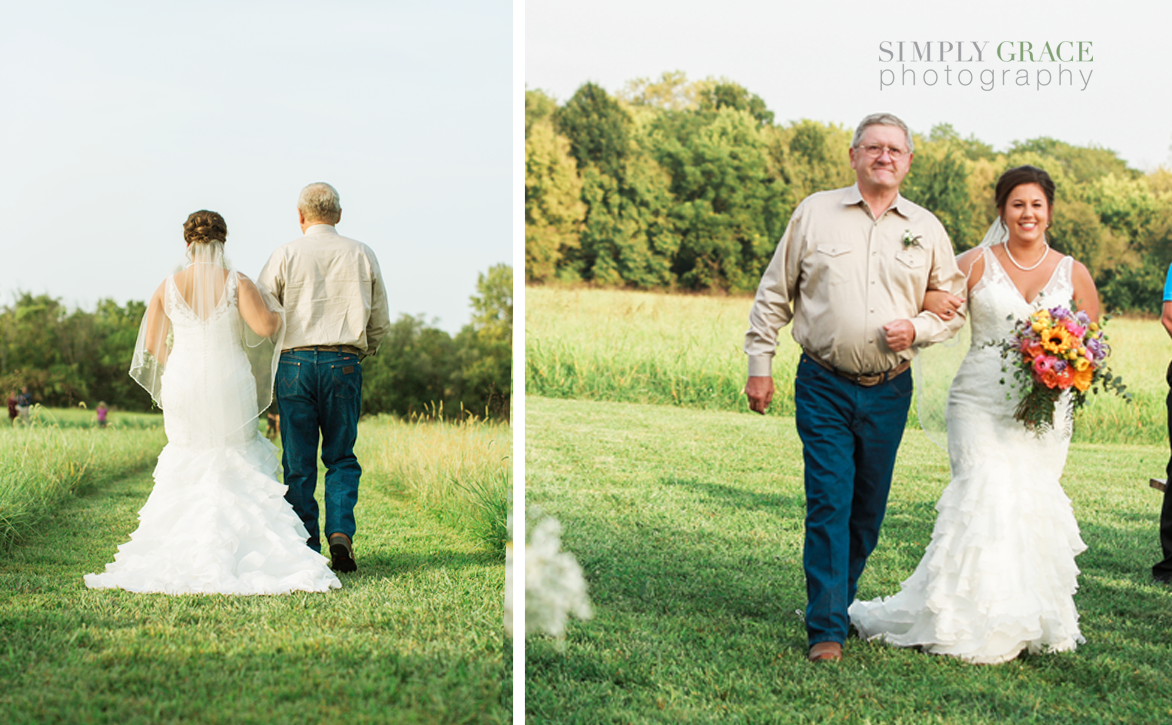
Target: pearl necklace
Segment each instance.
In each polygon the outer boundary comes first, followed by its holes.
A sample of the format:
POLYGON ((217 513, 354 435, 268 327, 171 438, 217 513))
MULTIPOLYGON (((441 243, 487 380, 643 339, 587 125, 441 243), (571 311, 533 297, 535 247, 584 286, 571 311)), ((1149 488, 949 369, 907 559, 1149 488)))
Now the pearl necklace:
POLYGON ((1044 239, 1045 250, 1043 254, 1036 263, 1028 267, 1024 266, 1017 262, 1011 253, 1008 241, 1005 242, 1004 247, 1006 255, 1013 265, 1022 271, 1028 272, 1038 268, 1046 258, 1050 250, 1049 244, 1044 239))

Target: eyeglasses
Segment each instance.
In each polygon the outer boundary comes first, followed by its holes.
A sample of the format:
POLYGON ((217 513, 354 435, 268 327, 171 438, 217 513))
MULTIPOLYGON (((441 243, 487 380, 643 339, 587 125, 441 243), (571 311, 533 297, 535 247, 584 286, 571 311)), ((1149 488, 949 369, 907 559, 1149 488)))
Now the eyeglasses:
POLYGON ((870 145, 855 147, 864 152, 869 158, 878 158, 885 150, 892 161, 899 161, 907 152, 902 148, 872 144, 870 145))

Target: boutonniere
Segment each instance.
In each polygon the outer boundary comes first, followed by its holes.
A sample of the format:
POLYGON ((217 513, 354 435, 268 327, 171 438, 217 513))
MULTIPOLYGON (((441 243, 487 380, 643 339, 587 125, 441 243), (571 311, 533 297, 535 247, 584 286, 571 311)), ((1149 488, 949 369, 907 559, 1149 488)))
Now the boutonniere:
POLYGON ((913 235, 911 230, 905 230, 902 239, 902 244, 904 249, 911 247, 918 247, 922 248, 921 241, 921 235, 913 235))

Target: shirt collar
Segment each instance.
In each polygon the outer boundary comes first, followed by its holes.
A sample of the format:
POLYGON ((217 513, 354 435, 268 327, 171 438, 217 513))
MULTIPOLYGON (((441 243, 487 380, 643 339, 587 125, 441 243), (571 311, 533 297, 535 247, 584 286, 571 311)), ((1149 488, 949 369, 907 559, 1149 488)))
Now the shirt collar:
MULTIPOLYGON (((842 202, 844 206, 854 206, 865 203, 857 183, 850 187, 846 188, 842 198, 842 202)), ((906 218, 910 217, 911 207, 911 203, 898 192, 896 197, 890 208, 895 210, 898 214, 906 218)))
POLYGON ((313 235, 318 235, 332 233, 336 233, 335 225, 323 224, 315 224, 306 228, 305 233, 306 236, 313 235))

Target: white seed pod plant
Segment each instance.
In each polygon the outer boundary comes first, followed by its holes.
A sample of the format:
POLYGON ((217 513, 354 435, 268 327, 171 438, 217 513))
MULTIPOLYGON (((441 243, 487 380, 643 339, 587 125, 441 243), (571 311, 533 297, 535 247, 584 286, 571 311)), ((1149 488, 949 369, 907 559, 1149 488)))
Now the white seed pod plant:
MULTIPOLYGON (((561 551, 561 524, 555 519, 547 517, 540 520, 533 529, 524 552, 525 584, 525 636, 539 633, 560 639, 564 637, 566 625, 570 615, 583 620, 591 618, 592 611, 582 570, 572 554, 561 551)), ((510 575, 509 556, 506 562, 506 580, 510 575)), ((511 604, 507 595, 506 609, 511 611, 511 604)), ((506 619, 510 616, 507 610, 506 619)))

